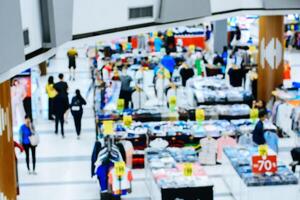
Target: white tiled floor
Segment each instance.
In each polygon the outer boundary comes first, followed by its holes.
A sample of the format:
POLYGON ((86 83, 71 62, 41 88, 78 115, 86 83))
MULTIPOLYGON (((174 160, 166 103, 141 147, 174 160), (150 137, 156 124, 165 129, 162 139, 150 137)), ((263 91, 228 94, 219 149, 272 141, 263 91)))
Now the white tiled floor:
MULTIPOLYGON (((48 77, 42 77, 40 81, 41 85, 40 94, 41 98, 42 112, 35 122, 36 128, 41 138, 41 142, 37 149, 37 176, 28 175, 23 155, 18 154, 19 160, 19 175, 21 190, 21 194, 18 200, 57 200, 61 199, 68 200, 94 200, 99 199, 99 187, 97 181, 90 176, 90 158, 95 138, 95 127, 94 116, 92 108, 92 95, 89 96, 88 103, 84 113, 82 137, 81 140, 77 140, 75 134, 73 121, 70 114, 68 123, 65 127, 66 133, 66 139, 63 139, 59 136, 54 135, 54 123, 46 120, 47 116, 46 106, 48 101, 43 88, 48 77)), ((81 89, 82 94, 85 94, 90 83, 88 63, 84 56, 86 51, 82 48, 79 52, 81 57, 78 60, 78 74, 75 82, 69 82, 70 90, 71 97, 77 88, 81 89)), ((215 200, 234 200, 222 179, 222 166, 213 166, 211 167, 204 167, 214 183, 215 200)), ((125 199, 138 200, 149 199, 149 194, 144 179, 144 170, 134 170, 134 176, 136 180, 133 183, 133 193, 123 198, 125 199)), ((67 60, 65 56, 66 49, 58 49, 57 58, 52 62, 48 71, 48 75, 53 75, 56 77, 59 72, 63 72, 68 80, 67 60)), ((293 141, 286 139, 280 142, 281 148, 285 150, 280 153, 280 158, 289 163, 291 159, 289 154, 289 150, 293 145, 293 141)), ((296 80, 300 80, 296 75, 300 76, 300 67, 295 67, 295 72, 293 76, 296 80)), ((294 58, 292 65, 297 65, 298 55, 294 53, 289 57, 294 58)))

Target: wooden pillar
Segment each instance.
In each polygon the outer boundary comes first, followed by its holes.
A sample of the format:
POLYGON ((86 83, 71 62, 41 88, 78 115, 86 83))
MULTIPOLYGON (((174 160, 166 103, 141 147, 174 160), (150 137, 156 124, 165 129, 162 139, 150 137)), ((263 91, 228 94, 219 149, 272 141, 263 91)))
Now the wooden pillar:
POLYGON ((11 82, 7 81, 0 84, 0 197, 3 196, 8 200, 16 200, 16 179, 15 162, 14 145, 13 141, 12 122, 11 102, 10 91, 10 83, 11 82))
POLYGON ((284 55, 284 20, 283 16, 262 16, 259 20, 259 48, 258 71, 258 99, 266 101, 269 101, 272 95, 272 91, 277 87, 283 83, 283 79, 284 61, 283 63, 284 55))

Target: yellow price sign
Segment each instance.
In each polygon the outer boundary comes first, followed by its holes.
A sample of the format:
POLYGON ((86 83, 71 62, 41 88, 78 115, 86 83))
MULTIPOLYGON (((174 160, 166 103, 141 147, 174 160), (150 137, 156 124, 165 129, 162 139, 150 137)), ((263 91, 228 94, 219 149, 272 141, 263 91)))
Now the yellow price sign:
POLYGON ((123 122, 124 126, 129 127, 130 127, 133 121, 132 116, 128 115, 124 115, 126 116, 123 116, 123 122))
POLYGON ((103 121, 103 134, 108 135, 110 135, 114 133, 114 122, 110 120, 108 121, 103 121))
POLYGON ((258 152, 260 156, 267 156, 268 154, 268 145, 259 145, 258 148, 258 152))
POLYGON ((117 104, 117 110, 119 111, 123 111, 125 106, 125 100, 123 99, 118 99, 117 104))
POLYGON ((177 97, 175 96, 171 96, 169 99, 169 107, 171 112, 174 112, 176 108, 177 101, 177 97))
POLYGON ((115 170, 117 176, 120 177, 124 176, 125 174, 126 167, 125 162, 121 161, 122 162, 117 162, 114 164, 115 170))
POLYGON ((177 100, 176 96, 172 96, 169 98, 169 102, 170 106, 176 106, 177 102, 177 100))
POLYGON ((205 120, 205 111, 202 109, 196 109, 195 116, 196 121, 200 122, 205 120))
POLYGON ((259 110, 257 109, 251 109, 250 112, 250 119, 252 119, 253 120, 258 118, 259 116, 259 110))
POLYGON ((184 176, 189 177, 193 175, 193 164, 191 163, 185 163, 183 167, 183 170, 184 176))

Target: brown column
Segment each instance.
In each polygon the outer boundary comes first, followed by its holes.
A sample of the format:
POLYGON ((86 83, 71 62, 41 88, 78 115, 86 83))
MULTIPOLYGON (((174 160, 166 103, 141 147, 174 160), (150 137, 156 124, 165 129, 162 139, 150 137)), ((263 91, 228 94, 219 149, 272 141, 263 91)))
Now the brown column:
POLYGON ((11 101, 10 94, 10 85, 9 81, 5 81, 7 82, 0 83, 0 194, 5 196, 9 200, 16 200, 16 182, 15 161, 14 146, 13 142, 12 123, 11 101))
POLYGON ((259 20, 259 48, 258 71, 258 97, 260 100, 269 101, 272 95, 272 91, 277 87, 283 82, 283 68, 284 40, 284 25, 283 16, 262 16, 259 20))

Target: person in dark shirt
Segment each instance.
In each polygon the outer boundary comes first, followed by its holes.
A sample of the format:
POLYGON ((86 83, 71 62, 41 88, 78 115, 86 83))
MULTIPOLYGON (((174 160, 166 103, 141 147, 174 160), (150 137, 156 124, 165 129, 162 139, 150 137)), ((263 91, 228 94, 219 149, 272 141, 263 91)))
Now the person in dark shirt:
POLYGON ((83 105, 85 105, 87 104, 85 100, 82 96, 80 92, 81 91, 77 89, 75 93, 77 94, 72 98, 72 99, 70 107, 71 107, 71 112, 74 119, 75 126, 77 135, 77 139, 80 139, 81 127, 81 122, 83 114, 83 105))
POLYGON ((267 113, 265 109, 261 109, 259 112, 259 120, 256 125, 254 131, 252 132, 253 136, 252 139, 253 137, 253 142, 258 145, 262 145, 266 144, 266 142, 264 136, 264 125, 263 123, 264 121, 267 117, 267 113))
POLYGON ((55 123, 55 134, 59 133, 58 132, 58 123, 62 124, 61 125, 61 130, 62 138, 64 138, 64 125, 65 119, 64 121, 64 116, 66 112, 69 108, 69 102, 67 94, 63 93, 59 93, 54 99, 54 105, 55 123))
POLYGON ((133 80, 127 73, 127 69, 125 68, 123 68, 123 72, 121 76, 120 75, 121 84, 121 88, 119 97, 120 99, 124 99, 125 103, 124 108, 125 106, 125 109, 129 108, 129 102, 131 102, 132 98, 131 98, 133 90, 131 86, 130 85, 133 80))
POLYGON ((211 36, 211 29, 210 31, 209 26, 206 26, 205 35, 205 40, 208 41, 210 40, 211 36))
POLYGON ((64 76, 61 72, 58 76, 59 80, 59 83, 58 81, 55 85, 54 83, 54 89, 58 92, 56 93, 63 94, 67 95, 68 93, 68 85, 64 80, 64 76))
POLYGON ((194 69, 190 67, 185 63, 184 64, 183 62, 182 67, 180 70, 180 73, 179 71, 182 81, 182 86, 184 86, 185 88, 187 80, 193 77, 194 75, 194 69))
POLYGON ((241 87, 243 83, 243 79, 245 72, 244 74, 244 70, 240 68, 233 67, 231 68, 230 68, 228 72, 230 83, 231 86, 236 87, 241 87))

